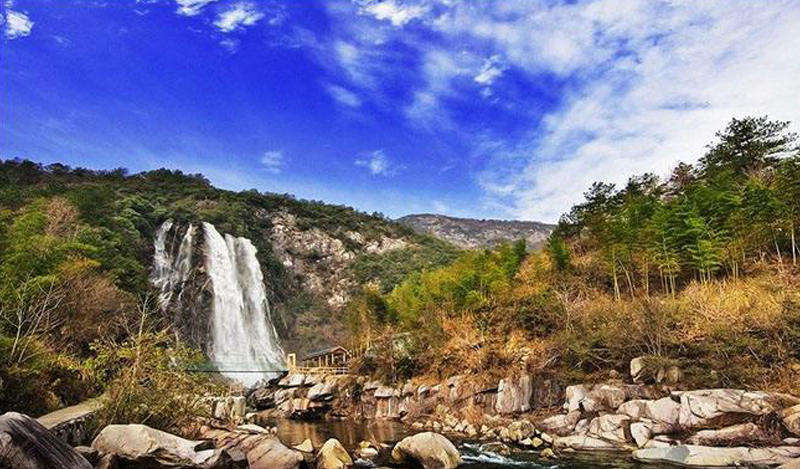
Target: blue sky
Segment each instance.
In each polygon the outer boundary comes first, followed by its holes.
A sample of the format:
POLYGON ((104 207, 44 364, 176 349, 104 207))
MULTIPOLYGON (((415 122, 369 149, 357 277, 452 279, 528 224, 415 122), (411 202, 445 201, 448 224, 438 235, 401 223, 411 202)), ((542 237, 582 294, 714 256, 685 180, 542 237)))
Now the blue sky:
POLYGON ((672 2, 625 0, 569 1, 341 0, 329 1, 153 0, 16 0, 3 3, 0 60, 0 159, 19 157, 98 168, 126 167, 134 171, 165 167, 204 173, 219 187, 290 193, 395 216, 422 211, 464 216, 556 221, 595 179, 621 183, 631 174, 652 171, 664 175, 678 160, 693 161, 731 117, 757 113, 800 123, 800 0, 672 2))

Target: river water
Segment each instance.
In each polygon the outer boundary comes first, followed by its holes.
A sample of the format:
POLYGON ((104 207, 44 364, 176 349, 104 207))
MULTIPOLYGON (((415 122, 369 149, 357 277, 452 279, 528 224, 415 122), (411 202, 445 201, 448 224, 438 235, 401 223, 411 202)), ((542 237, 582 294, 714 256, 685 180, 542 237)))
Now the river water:
MULTIPOLYGON (((315 422, 288 420, 280 420, 269 423, 277 427, 279 439, 288 446, 298 445, 308 438, 317 449, 329 438, 337 438, 351 454, 361 441, 369 441, 378 446, 383 442, 383 448, 375 461, 356 460, 356 465, 362 467, 378 467, 390 465, 390 452, 394 442, 418 432, 405 425, 391 421, 360 421, 342 420, 315 422)), ((538 452, 520 450, 502 445, 455 438, 450 439, 457 446, 464 462, 461 469, 642 469, 655 467, 636 462, 626 455, 600 454, 585 455, 576 454, 551 460, 539 458, 538 452)))

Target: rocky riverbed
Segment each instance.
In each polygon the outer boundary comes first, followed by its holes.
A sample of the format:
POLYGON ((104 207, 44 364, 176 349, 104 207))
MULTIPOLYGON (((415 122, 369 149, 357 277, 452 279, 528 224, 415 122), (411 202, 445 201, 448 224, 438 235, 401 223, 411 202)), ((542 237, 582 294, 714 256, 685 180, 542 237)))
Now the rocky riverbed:
POLYGON ((800 399, 787 394, 731 389, 680 390, 679 373, 672 369, 672 378, 654 382, 613 380, 602 383, 564 385, 552 377, 521 374, 508 377, 493 385, 460 375, 437 383, 406 382, 391 386, 361 377, 322 377, 292 374, 252 388, 247 396, 209 400, 213 418, 198 423, 190 441, 140 425, 116 425, 105 428, 89 446, 73 449, 32 419, 11 412, 0 417, 0 468, 67 468, 152 467, 286 469, 313 467, 320 469, 342 469, 355 465, 374 467, 385 465, 439 469, 455 467, 494 468, 528 466, 572 465, 577 455, 592 454, 588 467, 602 465, 617 467, 634 464, 694 467, 763 467, 800 468, 800 399), (49 465, 34 461, 51 456, 56 462, 49 465), (28 458, 36 463, 21 464, 28 458))
MULTIPOLYGON (((701 467, 756 466, 776 466, 800 459, 800 398, 784 394, 732 389, 680 390, 680 370, 663 370, 659 383, 625 382, 621 378, 607 382, 566 386, 555 378, 522 374, 508 377, 490 385, 459 375, 437 383, 415 383, 411 381, 392 386, 362 378, 291 375, 261 386, 249 394, 248 403, 259 412, 248 415, 253 420, 275 418, 308 419, 362 418, 372 420, 393 420, 405 423, 416 431, 434 431, 455 438, 465 438, 485 442, 499 442, 538 452, 541 457, 552 457, 573 452, 617 452, 631 455, 634 460, 701 467)), ((637 377, 641 364, 633 362, 631 376, 637 377)))

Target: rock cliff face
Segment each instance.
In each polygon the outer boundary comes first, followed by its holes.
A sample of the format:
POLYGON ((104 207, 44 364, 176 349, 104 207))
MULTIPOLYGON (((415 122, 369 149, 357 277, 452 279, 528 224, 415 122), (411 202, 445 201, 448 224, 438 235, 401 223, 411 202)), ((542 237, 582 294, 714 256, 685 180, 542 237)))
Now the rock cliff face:
POLYGON ((351 292, 356 285, 349 267, 360 253, 380 254, 391 250, 409 247, 413 242, 403 237, 391 237, 383 234, 376 239, 367 240, 365 236, 357 231, 348 230, 337 237, 317 227, 303 228, 303 221, 294 215, 285 211, 270 213, 272 228, 268 236, 273 247, 274 255, 284 268, 291 272, 303 289, 324 299, 330 307, 337 309, 345 305, 349 299, 351 292))
POLYGON ((450 242, 457 246, 468 249, 492 247, 499 243, 525 239, 529 249, 535 249, 541 246, 553 229, 554 225, 530 221, 490 220, 483 220, 451 217, 442 215, 428 214, 415 214, 402 217, 396 220, 418 232, 428 234, 450 242))
MULTIPOLYGON (((341 340, 336 334, 343 329, 339 319, 341 311, 359 285, 351 267, 362 255, 383 255, 391 251, 417 248, 422 238, 406 228, 387 220, 373 219, 347 226, 333 222, 322 223, 317 217, 283 208, 272 210, 258 209, 252 215, 258 222, 244 231, 245 237, 223 236, 219 241, 224 245, 230 239, 232 252, 245 254, 254 250, 262 271, 268 313, 288 351, 301 353, 335 344, 341 340), (304 337, 297 324, 302 324, 308 331, 317 330, 313 337, 304 337)), ((214 350, 212 312, 215 305, 213 290, 212 273, 208 271, 209 248, 206 234, 208 223, 200 219, 191 223, 166 220, 155 233, 151 281, 159 292, 158 300, 178 337, 205 351, 214 350)))

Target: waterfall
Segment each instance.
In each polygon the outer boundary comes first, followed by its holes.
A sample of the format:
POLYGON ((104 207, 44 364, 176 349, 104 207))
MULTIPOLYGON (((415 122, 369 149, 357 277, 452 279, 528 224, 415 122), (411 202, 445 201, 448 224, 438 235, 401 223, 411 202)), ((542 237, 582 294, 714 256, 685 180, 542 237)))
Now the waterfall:
POLYGON ((214 295, 212 316, 213 344, 209 354, 220 367, 222 374, 248 385, 252 385, 262 378, 274 376, 274 371, 285 369, 285 359, 272 322, 260 265, 256 257, 257 250, 247 238, 236 238, 227 234, 223 237, 210 223, 203 223, 206 247, 206 269, 211 281, 214 295), (250 372, 255 370, 263 371, 258 373, 250 372))
MULTIPOLYGON (((249 386, 264 378, 275 377, 276 371, 286 369, 284 353, 280 345, 272 321, 261 268, 256 256, 257 250, 250 240, 229 235, 221 235, 211 223, 203 223, 204 267, 209 280, 207 284, 213 300, 211 310, 207 311, 210 337, 205 351, 223 375, 249 386)), ((159 292, 158 303, 165 311, 173 304, 179 308, 187 306, 180 300, 183 293, 183 286, 197 271, 192 254, 197 227, 189 224, 174 256, 169 241, 169 235, 177 236, 174 223, 168 219, 156 230, 154 260, 151 281, 159 292)))
POLYGON ((172 301, 173 294, 177 291, 180 300, 183 290, 183 284, 188 280, 192 267, 192 249, 196 227, 190 224, 183 236, 176 257, 173 257, 167 247, 167 237, 174 225, 173 220, 166 220, 156 232, 155 240, 154 265, 150 280, 159 291, 158 302, 161 309, 166 309, 172 301))

